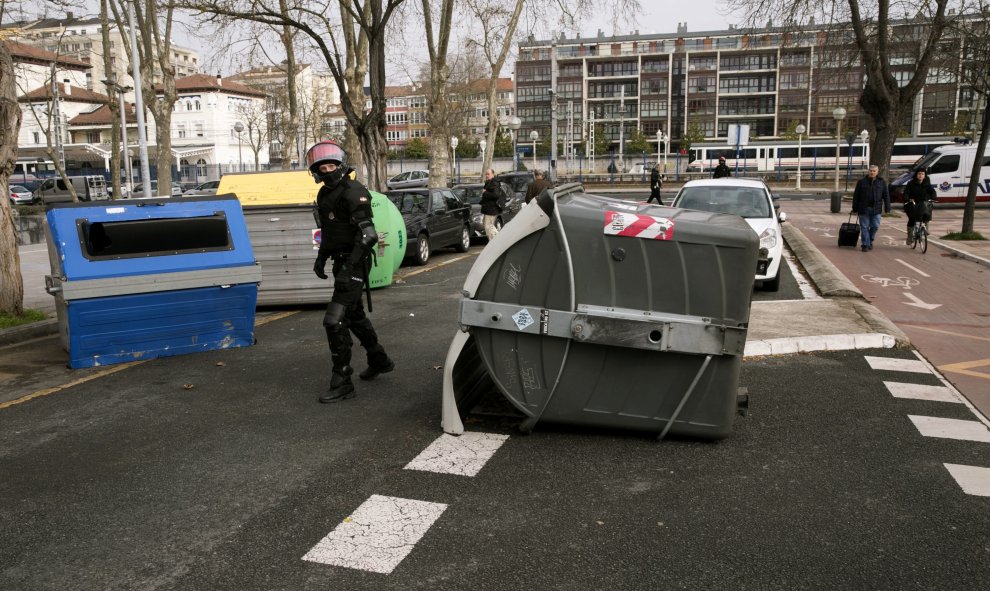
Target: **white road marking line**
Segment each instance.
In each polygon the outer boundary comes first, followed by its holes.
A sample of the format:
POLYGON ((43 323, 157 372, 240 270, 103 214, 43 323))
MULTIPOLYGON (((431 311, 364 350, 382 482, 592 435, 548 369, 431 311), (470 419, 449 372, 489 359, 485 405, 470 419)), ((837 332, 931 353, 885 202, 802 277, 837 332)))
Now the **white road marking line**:
POLYGON ((509 437, 504 435, 470 432, 466 432, 459 436, 443 434, 431 444, 405 467, 406 469, 467 476, 475 476, 509 437))
POLYGON ((806 300, 821 300, 823 298, 817 294, 814 288, 806 278, 799 271, 795 262, 795 258, 790 249, 786 249, 784 258, 794 277, 797 283, 802 296, 806 300))
POLYGON ((930 277, 930 275, 913 266, 898 258, 899 259, 895 259, 895 260, 916 273, 926 278, 930 277))
POLYGON ((883 382, 892 396, 899 398, 943 402, 958 403, 962 403, 960 397, 950 389, 943 386, 935 386, 887 381, 883 382))
POLYGON ((447 508, 446 504, 436 503, 377 495, 373 495, 301 558, 307 561, 386 574, 390 574, 412 550, 414 546, 447 508))
POLYGON ((990 443, 990 430, 980 422, 976 421, 952 419, 939 417, 908 415, 909 418, 923 436, 990 443))
POLYGON ((990 468, 961 465, 945 463, 944 465, 956 482, 966 494, 978 496, 990 497, 990 468))
POLYGON ((873 370, 880 370, 897 371, 919 373, 931 373, 928 367, 920 361, 905 359, 868 356, 863 356, 873 370))

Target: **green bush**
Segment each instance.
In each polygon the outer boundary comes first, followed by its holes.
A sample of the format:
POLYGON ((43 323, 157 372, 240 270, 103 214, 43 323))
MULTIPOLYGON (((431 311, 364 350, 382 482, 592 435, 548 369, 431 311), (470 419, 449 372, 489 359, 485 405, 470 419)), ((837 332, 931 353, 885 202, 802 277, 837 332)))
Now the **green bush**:
POLYGON ((0 313, 0 329, 4 329, 39 321, 47 319, 47 315, 41 311, 30 309, 25 309, 21 315, 17 316, 9 314, 0 313))

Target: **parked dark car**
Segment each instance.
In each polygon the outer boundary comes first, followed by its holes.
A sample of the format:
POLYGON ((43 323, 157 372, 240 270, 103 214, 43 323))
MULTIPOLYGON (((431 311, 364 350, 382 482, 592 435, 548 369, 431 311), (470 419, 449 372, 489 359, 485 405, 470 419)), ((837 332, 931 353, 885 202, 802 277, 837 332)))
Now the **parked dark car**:
MULTIPOLYGON (((471 205, 471 220, 472 238, 486 238, 480 202, 484 184, 465 184, 455 186, 452 190, 457 197, 471 205)), ((495 227, 499 230, 514 217, 525 203, 524 198, 525 192, 521 196, 513 191, 512 186, 506 182, 501 182, 500 185, 506 198, 503 204, 503 212, 495 219, 495 227)))
POLYGON ((508 183, 512 187, 512 191, 521 199, 525 202, 525 195, 530 185, 535 179, 534 171, 520 171, 516 172, 506 172, 497 174, 495 178, 500 182, 508 183))
POLYGON ((456 197, 450 189, 437 188, 388 191, 387 196, 398 208, 405 222, 408 245, 406 256, 411 257, 416 264, 423 265, 429 260, 432 250, 453 246, 458 252, 466 252, 471 244, 470 221, 470 206, 456 197))

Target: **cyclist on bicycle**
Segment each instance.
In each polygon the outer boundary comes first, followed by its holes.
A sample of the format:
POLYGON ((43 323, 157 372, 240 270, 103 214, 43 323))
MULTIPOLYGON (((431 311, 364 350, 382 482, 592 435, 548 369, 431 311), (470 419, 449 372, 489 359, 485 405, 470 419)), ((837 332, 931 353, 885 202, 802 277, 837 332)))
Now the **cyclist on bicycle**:
POLYGON ((914 238, 914 225, 918 222, 928 222, 931 218, 931 210, 926 201, 935 201, 937 197, 935 189, 931 184, 924 169, 918 169, 912 179, 906 184, 904 192, 904 209, 908 217, 906 245, 912 247, 914 238))

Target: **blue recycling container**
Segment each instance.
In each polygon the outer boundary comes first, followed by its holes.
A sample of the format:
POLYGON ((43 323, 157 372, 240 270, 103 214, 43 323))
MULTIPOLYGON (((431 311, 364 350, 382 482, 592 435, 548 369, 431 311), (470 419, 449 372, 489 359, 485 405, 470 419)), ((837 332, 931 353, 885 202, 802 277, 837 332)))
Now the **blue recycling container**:
POLYGON ((255 260, 240 203, 233 195, 175 199, 137 199, 113 202, 52 204, 46 208, 46 231, 52 274, 46 277, 46 290, 55 297, 60 334, 72 368, 90 367, 194 352, 248 346, 254 343, 254 319, 261 269, 255 260))

